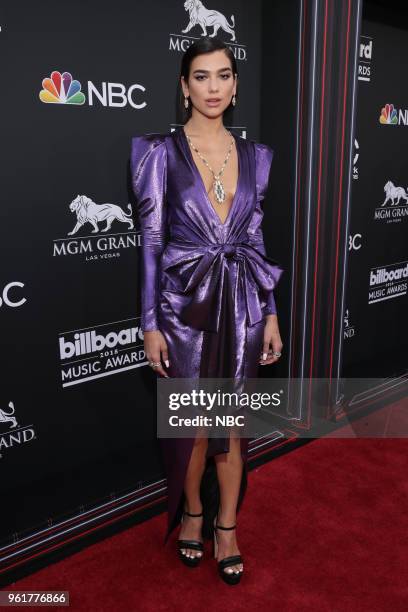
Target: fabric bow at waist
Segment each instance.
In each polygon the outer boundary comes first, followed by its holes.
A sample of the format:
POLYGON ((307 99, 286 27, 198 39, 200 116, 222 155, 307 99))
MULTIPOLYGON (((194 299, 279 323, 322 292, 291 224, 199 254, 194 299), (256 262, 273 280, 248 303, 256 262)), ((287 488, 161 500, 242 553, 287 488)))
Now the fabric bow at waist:
POLYGON ((264 255, 253 246, 246 242, 200 245, 194 245, 187 242, 170 241, 163 252, 161 265, 164 283, 162 293, 168 300, 173 310, 184 323, 196 329, 218 332, 219 326, 223 289, 229 273, 229 261, 235 261, 237 265, 237 274, 238 290, 243 290, 249 324, 251 327, 263 318, 260 295, 266 301, 269 292, 275 288, 283 271, 274 260, 264 255))

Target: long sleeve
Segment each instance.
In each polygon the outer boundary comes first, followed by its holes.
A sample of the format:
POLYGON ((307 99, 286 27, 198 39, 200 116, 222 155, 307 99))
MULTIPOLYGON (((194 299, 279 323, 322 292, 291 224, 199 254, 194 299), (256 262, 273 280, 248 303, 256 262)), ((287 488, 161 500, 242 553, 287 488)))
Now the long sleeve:
MULTIPOLYGON (((262 226, 263 212, 263 202, 268 185, 270 170, 274 153, 273 149, 267 145, 254 142, 256 163, 256 188, 257 198, 256 207, 248 229, 249 242, 258 249, 262 254, 266 255, 262 226)), ((273 291, 270 291, 267 298, 267 304, 264 310, 264 314, 276 314, 277 312, 273 291)))
POLYGON ((167 150, 165 140, 161 134, 147 134, 132 138, 131 160, 132 185, 137 201, 137 208, 141 232, 141 250, 142 256, 141 279, 141 327, 143 331, 151 331, 158 330, 158 307, 160 295, 160 258, 165 246, 166 224, 166 216, 167 210, 165 204, 167 173, 167 150))

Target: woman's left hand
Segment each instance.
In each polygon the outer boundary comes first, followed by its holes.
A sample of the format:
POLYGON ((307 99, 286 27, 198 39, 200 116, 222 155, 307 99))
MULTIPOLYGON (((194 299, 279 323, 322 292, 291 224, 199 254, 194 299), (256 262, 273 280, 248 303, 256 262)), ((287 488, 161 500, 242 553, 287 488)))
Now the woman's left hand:
POLYGON ((278 319, 276 314, 272 314, 270 315, 266 315, 266 322, 264 330, 264 334, 262 351, 259 362, 262 365, 272 364, 281 358, 272 354, 274 352, 281 352, 283 346, 280 335, 278 323, 278 319))

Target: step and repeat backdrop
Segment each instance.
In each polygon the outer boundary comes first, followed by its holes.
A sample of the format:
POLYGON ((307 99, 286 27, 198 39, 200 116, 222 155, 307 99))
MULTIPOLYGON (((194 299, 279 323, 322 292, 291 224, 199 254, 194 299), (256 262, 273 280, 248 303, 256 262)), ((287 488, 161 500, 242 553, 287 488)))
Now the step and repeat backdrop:
POLYGON ((149 2, 67 1, 2 5, 1 18, 2 79, 6 89, 1 102, 2 136, 2 173, 0 305, 2 349, 0 400, 0 461, 3 498, 0 542, 18 539, 23 532, 109 496, 163 478, 163 468, 156 438, 155 403, 156 376, 146 364, 140 321, 139 251, 141 235, 138 229, 136 205, 131 186, 129 160, 132 136, 149 132, 167 132, 176 126, 178 79, 182 54, 197 37, 214 34, 230 45, 238 62, 239 78, 242 83, 232 125, 227 126, 243 136, 259 140, 261 59, 261 2, 221 1, 207 10, 205 3, 157 0, 149 2))
POLYGON ((357 111, 354 150, 349 247, 349 270, 347 278, 347 293, 344 317, 344 376, 392 377, 407 371, 408 362, 408 329, 406 323, 408 275, 408 183, 407 160, 408 128, 408 84, 401 77, 401 59, 408 54, 408 30, 363 18, 359 58, 357 111))
MULTIPOLYGON (((1 347, 0 424, 0 481, 3 500, 0 547, 53 523, 122 494, 163 482, 164 472, 156 436, 156 376, 146 364, 140 321, 139 257, 141 240, 128 162, 132 136, 149 132, 167 132, 177 126, 178 78, 182 54, 197 37, 215 34, 229 45, 237 59, 239 75, 237 106, 228 127, 243 136, 271 145, 280 171, 272 175, 274 198, 265 198, 265 205, 292 214, 295 158, 299 5, 280 2, 280 18, 288 30, 282 41, 282 60, 271 71, 262 59, 273 38, 274 12, 271 3, 221 0, 208 7, 198 0, 141 2, 75 1, 68 3, 43 2, 21 5, 9 3, 0 7, 0 42, 4 91, 0 104, 2 125, 1 152, 2 179, 0 297, 1 347), (278 101, 284 112, 270 114, 267 101, 278 101)), ((350 230, 348 278, 344 317, 343 376, 391 376, 406 368, 407 337, 404 320, 407 304, 408 256, 406 249, 408 194, 405 167, 408 91, 398 66, 408 47, 405 31, 365 21, 361 40, 350 230)), ((264 232, 267 251, 286 270, 286 289, 276 295, 283 341, 289 347, 290 277, 293 248, 291 220, 277 228, 270 211, 265 217, 264 232)))

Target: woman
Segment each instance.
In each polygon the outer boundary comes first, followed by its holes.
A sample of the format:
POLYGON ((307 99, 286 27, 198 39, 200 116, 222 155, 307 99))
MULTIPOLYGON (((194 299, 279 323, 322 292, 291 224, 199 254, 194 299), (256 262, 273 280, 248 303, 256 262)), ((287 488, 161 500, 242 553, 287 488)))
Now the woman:
MULTIPOLYGON (((169 134, 152 133, 133 138, 131 160, 133 188, 137 199, 142 238, 142 325, 146 355, 151 366, 159 376, 184 378, 215 377, 235 378, 258 377, 258 364, 272 364, 280 357, 282 348, 273 291, 283 271, 265 253, 261 224, 263 213, 261 206, 267 186, 273 152, 270 147, 234 135, 222 125, 224 112, 236 104, 237 68, 233 52, 217 38, 204 38, 191 45, 182 58, 180 79, 187 122, 169 134)), ((189 566, 196 567, 203 556, 203 538, 214 538, 214 552, 221 578, 230 585, 239 582, 243 568, 243 560, 238 547, 235 528, 236 517, 246 491, 248 439, 231 436, 221 439, 197 436, 190 439, 160 439, 165 463, 168 489, 168 525, 165 542, 176 525, 181 522, 178 544, 180 558, 189 566)))

